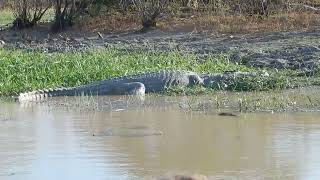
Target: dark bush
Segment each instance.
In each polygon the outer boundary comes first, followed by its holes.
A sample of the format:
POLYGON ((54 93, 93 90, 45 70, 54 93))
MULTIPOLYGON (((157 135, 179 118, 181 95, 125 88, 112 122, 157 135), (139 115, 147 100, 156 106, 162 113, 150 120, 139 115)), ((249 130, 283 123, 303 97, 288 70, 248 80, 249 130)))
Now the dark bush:
POLYGON ((94 0, 52 0, 54 1, 55 13, 54 24, 53 22, 52 30, 56 32, 61 31, 70 26, 74 25, 76 19, 82 15, 87 14, 89 14, 88 8, 96 1, 94 0))
POLYGON ((155 28, 156 26, 156 20, 161 13, 166 9, 168 4, 168 0, 133 0, 135 8, 138 10, 139 15, 141 19, 142 27, 143 25, 142 31, 144 31, 155 28))
POLYGON ((13 23, 13 28, 16 29, 20 29, 29 28, 35 26, 41 19, 46 12, 51 6, 51 0, 14 0, 11 6, 10 6, 14 13, 15 19, 13 23))

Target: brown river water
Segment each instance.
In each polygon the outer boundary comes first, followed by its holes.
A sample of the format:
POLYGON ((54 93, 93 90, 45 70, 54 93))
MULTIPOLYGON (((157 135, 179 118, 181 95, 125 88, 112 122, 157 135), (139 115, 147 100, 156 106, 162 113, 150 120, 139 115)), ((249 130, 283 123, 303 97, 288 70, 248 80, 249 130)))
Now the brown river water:
POLYGON ((191 110, 185 107, 187 103, 180 103, 194 101, 184 97, 148 97, 144 100, 122 97, 109 97, 101 100, 75 98, 71 99, 64 98, 41 103, 21 104, 14 102, 0 102, 0 180, 60 180, 64 179, 87 180, 157 179, 162 176, 169 176, 173 174, 202 174, 211 179, 236 180, 269 179, 289 180, 293 179, 302 180, 315 180, 320 178, 320 113, 314 112, 300 112, 272 113, 268 112, 250 113, 236 113, 238 116, 218 116, 218 110, 191 110))

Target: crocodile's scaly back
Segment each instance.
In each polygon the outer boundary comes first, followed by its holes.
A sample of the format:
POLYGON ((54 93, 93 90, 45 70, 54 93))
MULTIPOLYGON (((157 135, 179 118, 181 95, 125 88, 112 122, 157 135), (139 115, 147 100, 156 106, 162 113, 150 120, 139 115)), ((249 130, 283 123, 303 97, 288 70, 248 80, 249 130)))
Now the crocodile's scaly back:
POLYGON ((182 71, 164 70, 166 71, 155 72, 142 74, 138 75, 128 76, 113 79, 100 82, 99 83, 103 84, 107 82, 108 81, 113 81, 114 83, 139 82, 145 85, 146 89, 146 93, 155 92, 159 92, 163 91, 167 88, 173 86, 188 86, 196 84, 202 84, 203 80, 199 77, 197 73, 186 71, 182 71))
POLYGON ((161 71, 159 72, 148 73, 137 75, 120 77, 107 80, 98 81, 85 85, 76 87, 68 88, 63 88, 43 90, 34 91, 25 93, 21 93, 19 96, 19 101, 36 101, 44 99, 48 97, 63 96, 86 95, 132 95, 141 94, 153 92, 159 92, 163 91, 167 88, 173 86, 188 86, 196 84, 203 84, 203 80, 199 77, 197 73, 185 71, 161 71))

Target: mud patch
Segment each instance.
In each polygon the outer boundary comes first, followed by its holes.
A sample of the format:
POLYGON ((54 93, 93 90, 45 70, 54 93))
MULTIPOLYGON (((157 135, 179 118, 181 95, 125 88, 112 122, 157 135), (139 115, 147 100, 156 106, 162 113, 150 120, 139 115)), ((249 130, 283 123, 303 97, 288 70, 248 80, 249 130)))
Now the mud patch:
POLYGON ((70 31, 59 34, 52 34, 44 27, 40 28, 18 32, 13 32, 9 30, 0 31, 0 38, 4 43, 4 48, 13 48, 26 49, 30 51, 36 50, 50 53, 55 52, 83 51, 88 49, 113 48, 137 51, 145 50, 168 51, 177 51, 196 55, 199 60, 209 57, 215 57, 223 53, 230 54, 230 62, 245 64, 249 66, 260 67, 267 67, 280 69, 309 70, 313 70, 319 66, 320 60, 320 30, 316 30, 307 32, 284 32, 262 33, 238 35, 214 35, 206 33, 184 32, 166 32, 158 30, 151 31, 144 33, 131 32, 110 34, 101 32, 97 33, 70 31))

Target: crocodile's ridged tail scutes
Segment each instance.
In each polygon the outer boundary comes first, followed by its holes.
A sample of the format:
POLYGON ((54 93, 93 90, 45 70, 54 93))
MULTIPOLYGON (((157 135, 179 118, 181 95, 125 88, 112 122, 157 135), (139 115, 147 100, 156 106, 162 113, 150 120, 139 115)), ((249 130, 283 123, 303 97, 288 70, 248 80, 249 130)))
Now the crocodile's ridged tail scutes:
POLYGON ((75 92, 73 92, 73 88, 59 88, 55 89, 51 89, 37 90, 29 92, 24 93, 20 93, 18 97, 19 102, 30 101, 41 101, 45 100, 50 97, 61 96, 61 95, 65 96, 72 95, 70 94, 75 92), (62 93, 64 94, 61 94, 62 93))

